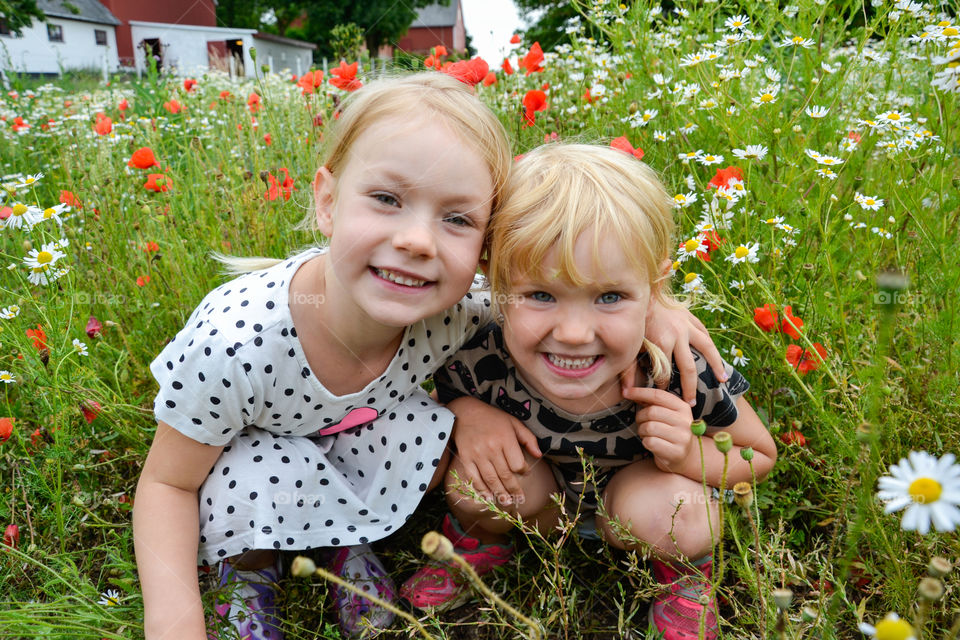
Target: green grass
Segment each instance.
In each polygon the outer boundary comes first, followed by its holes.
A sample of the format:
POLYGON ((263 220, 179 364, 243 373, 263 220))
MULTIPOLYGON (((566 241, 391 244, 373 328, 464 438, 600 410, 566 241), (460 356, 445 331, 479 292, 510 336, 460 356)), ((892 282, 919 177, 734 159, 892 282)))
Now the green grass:
MULTIPOLYGON (((678 211, 679 243, 694 236, 715 170, 730 165, 742 168, 745 190, 710 262, 684 261, 675 276, 679 292, 688 273, 700 274, 705 289, 691 299, 727 359, 734 345, 750 360, 740 368, 753 385, 748 398, 766 420, 780 447, 777 467, 756 490, 760 545, 737 507, 727 511, 725 578, 720 588, 726 638, 775 635, 774 589, 787 586, 794 592, 786 636, 859 638, 858 622, 874 623, 890 611, 918 621, 917 586, 932 555, 959 558, 957 534, 901 531, 900 514, 886 515, 874 497, 877 478, 912 449, 940 455, 960 451, 957 224, 960 217, 958 95, 932 89, 930 55, 944 55, 947 42, 919 46, 908 40, 940 17, 890 19, 887 5, 854 28, 833 18, 835 8, 801 0, 793 17, 770 5, 717 2, 649 21, 647 4, 582 6, 585 16, 606 34, 603 43, 583 40, 545 60, 543 73, 505 75, 477 92, 502 116, 519 154, 550 136, 603 142, 625 134, 675 194, 696 193, 698 202, 678 211), (758 38, 722 50, 722 60, 680 67, 682 58, 719 39, 725 17, 743 13, 758 38), (909 132, 877 131, 862 123, 892 109, 908 115, 920 133, 917 146, 886 150, 877 146, 909 132), (752 311, 768 303, 804 319, 802 340, 759 330, 752 311), (814 342, 826 346, 826 363, 801 375, 783 359, 789 343, 811 349, 814 342), (876 276, 890 270, 910 278, 895 309, 878 303, 876 276), (548 83, 548 107, 524 128, 522 97, 548 83), (843 159, 836 181, 818 176, 806 149, 843 159), (744 242, 760 242, 758 263, 734 265, 723 258, 744 242), (719 165, 683 164, 677 154, 699 150, 725 157, 719 165), (731 150, 754 144, 768 147, 763 160, 737 160, 731 150), (886 200, 878 211, 865 210, 853 200, 856 192, 886 200), (812 38, 811 48, 774 46, 788 34, 812 38), (770 83, 780 86, 775 103, 751 106, 770 83), (633 128, 623 120, 649 109, 658 112, 646 125, 633 128), (700 88, 686 101, 671 89, 680 81, 700 88), (780 441, 791 430, 804 434, 806 446, 780 441), (811 104, 831 109, 821 120, 804 114, 811 104), (840 149, 850 131, 862 138, 855 150, 840 149), (720 63, 745 77, 722 80, 720 63), (800 619, 804 605, 819 613, 813 621, 800 619), (749 282, 741 292, 728 287, 733 279, 749 282), (757 55, 766 59, 744 74, 757 55), (657 86, 655 72, 671 79, 657 86), (780 228, 765 220, 782 216, 780 228)), ((209 252, 281 256, 316 239, 293 227, 307 209, 321 132, 313 117, 331 121, 337 88, 306 96, 278 75, 240 85, 210 74, 188 95, 178 79, 148 76, 138 83, 31 85, 0 101, 0 175, 45 173, 37 187, 6 198, 48 208, 70 189, 85 205, 63 217, 67 275, 47 286, 30 285, 22 260, 29 250, 62 237, 56 222, 0 230, 0 254, 14 269, 0 273, 0 308, 19 305, 20 315, 0 321, 0 366, 18 380, 2 387, 0 414, 15 418, 13 435, 0 446, 0 525, 19 525, 19 547, 0 553, 0 637, 135 638, 142 634, 142 605, 134 562, 129 504, 154 428, 151 408, 155 385, 146 367, 209 289, 222 281, 209 252), (164 194, 145 190, 146 172, 125 166, 133 150, 151 146, 174 186, 164 194), (290 200, 267 201, 261 172, 277 173, 285 166, 296 181, 290 200), (25 333, 40 324, 47 334, 47 362, 25 333), (91 130, 100 110, 113 119, 113 136, 99 137, 91 130), (254 89, 265 99, 254 129, 245 99, 254 89), (80 408, 92 400, 103 408, 89 424, 80 408), (98 338, 84 335, 91 314, 104 325, 98 338), (174 96, 188 108, 175 116, 161 106, 174 96), (116 607, 98 604, 107 588, 121 593, 116 607), (17 115, 32 126, 26 133, 12 131, 17 115), (77 356, 72 340, 85 341, 90 356, 77 356), (130 106, 122 119, 118 104, 126 97, 130 106)), ((658 591, 641 558, 572 536, 562 544, 519 534, 517 558, 488 582, 512 604, 541 622, 550 638, 644 637, 647 600, 658 591)), ((285 579, 282 597, 289 638, 338 637, 324 584, 285 579)), ((439 638, 516 638, 525 632, 513 618, 478 603, 424 623, 439 638)), ((378 547, 401 580, 422 564, 419 537, 438 525, 444 509, 440 496, 430 496, 409 526, 378 547)), ((923 637, 943 637, 960 612, 956 573, 944 577, 946 596, 923 609, 923 637)))

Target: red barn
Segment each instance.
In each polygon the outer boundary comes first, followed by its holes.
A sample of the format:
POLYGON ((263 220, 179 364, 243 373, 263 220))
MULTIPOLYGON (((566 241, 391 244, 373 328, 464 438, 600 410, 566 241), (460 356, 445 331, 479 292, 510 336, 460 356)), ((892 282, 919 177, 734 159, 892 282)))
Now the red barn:
POLYGON ((440 45, 445 46, 450 54, 455 52, 462 54, 466 52, 466 35, 461 4, 459 0, 450 0, 449 7, 435 4, 419 9, 417 18, 413 23, 406 34, 396 43, 396 47, 401 50, 412 53, 429 54, 431 48, 440 45))
POLYGON ((117 50, 122 66, 134 66, 134 45, 132 41, 130 20, 136 21, 217 27, 215 0, 163 0, 162 2, 137 0, 99 0, 122 24, 116 27, 117 50))

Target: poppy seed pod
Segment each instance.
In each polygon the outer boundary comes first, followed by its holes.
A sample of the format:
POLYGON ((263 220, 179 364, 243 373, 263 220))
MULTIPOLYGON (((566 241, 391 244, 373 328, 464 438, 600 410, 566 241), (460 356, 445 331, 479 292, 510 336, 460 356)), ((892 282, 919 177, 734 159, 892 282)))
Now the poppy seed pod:
POLYGON ((918 587, 918 593, 920 597, 930 602, 938 601, 944 595, 944 587, 942 582, 936 578, 926 577, 920 580, 918 587))
POLYGON ((753 495, 752 486, 747 482, 740 482, 735 484, 733 488, 734 498, 737 505, 747 510, 753 503, 753 495))
POLYGON ((773 599, 778 609, 785 610, 789 608, 792 601, 793 593, 790 589, 782 588, 773 590, 773 599))
POLYGON ((313 560, 304 556, 297 556, 293 561, 290 568, 290 571, 293 576, 303 578, 311 577, 316 572, 316 566, 313 560))
POLYGON ((731 450, 733 445, 732 438, 728 432, 720 432, 713 436, 714 443, 718 451, 725 454, 731 450))
POLYGON ((454 554, 453 546, 450 540, 438 532, 431 531, 424 536, 421 543, 421 547, 422 551, 433 559, 441 562, 445 562, 450 560, 454 554))
POLYGON ((941 578, 947 575, 952 569, 951 563, 943 557, 936 556, 931 558, 928 564, 927 570, 930 576, 937 578, 941 578))
POLYGON ((809 606, 804 606, 801 610, 801 617, 802 621, 809 623, 814 621, 818 618, 818 614, 816 610, 809 606))
POLYGON ((748 462, 752 460, 754 456, 754 450, 750 447, 743 447, 740 451, 741 458, 748 462))
POLYGON ((691 430, 694 435, 699 437, 704 435, 706 430, 706 426, 704 420, 696 420, 691 425, 691 430))

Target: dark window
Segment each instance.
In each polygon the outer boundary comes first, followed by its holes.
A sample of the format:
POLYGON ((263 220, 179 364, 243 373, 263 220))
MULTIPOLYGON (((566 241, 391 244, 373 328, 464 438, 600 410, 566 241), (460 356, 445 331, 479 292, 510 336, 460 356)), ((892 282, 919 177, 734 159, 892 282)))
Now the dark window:
POLYGON ((96 43, 97 45, 106 46, 107 44, 107 32, 104 30, 96 29, 94 30, 96 43))
POLYGON ((12 35, 8 25, 6 20, 0 17, 0 35, 12 35))
POLYGON ((63 42, 63 30, 61 25, 51 24, 47 24, 48 37, 49 41, 54 42, 63 42))

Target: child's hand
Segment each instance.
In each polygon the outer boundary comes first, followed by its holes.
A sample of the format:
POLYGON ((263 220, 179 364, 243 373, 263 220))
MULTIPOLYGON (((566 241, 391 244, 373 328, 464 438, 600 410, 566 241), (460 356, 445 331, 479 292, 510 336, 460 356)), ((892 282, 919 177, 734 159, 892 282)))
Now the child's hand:
POLYGON ((455 454, 467 471, 467 477, 460 479, 465 482, 471 482, 478 493, 487 497, 496 497, 500 505, 507 505, 524 500, 523 492, 518 477, 529 471, 523 449, 538 459, 542 455, 535 436, 522 422, 496 407, 491 406, 475 398, 461 397, 448 404, 448 408, 456 414, 453 438, 457 450, 455 454))
POLYGON ((684 400, 669 392, 653 388, 633 387, 624 387, 622 396, 635 402, 642 407, 636 412, 637 433, 646 449, 653 455, 656 466, 663 471, 675 473, 683 473, 682 469, 690 463, 696 451, 695 440, 691 430, 691 425, 693 421, 691 408, 684 400))
POLYGON ((655 302, 650 308, 646 322, 645 337, 656 345, 669 357, 671 354, 680 374, 683 399, 693 407, 696 401, 697 379, 696 365, 690 350, 691 345, 698 350, 705 358, 719 381, 727 381, 722 359, 705 326, 686 309, 669 309, 655 302))

